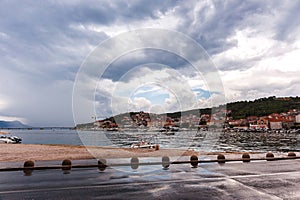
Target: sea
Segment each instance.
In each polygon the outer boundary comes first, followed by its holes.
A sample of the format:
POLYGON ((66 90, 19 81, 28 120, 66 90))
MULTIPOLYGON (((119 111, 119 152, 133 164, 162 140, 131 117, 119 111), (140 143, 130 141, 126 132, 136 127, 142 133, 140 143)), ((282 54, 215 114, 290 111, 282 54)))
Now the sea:
POLYGON ((300 133, 294 132, 296 133, 275 132, 271 133, 263 132, 222 132, 200 131, 195 130, 187 131, 179 131, 172 135, 167 135, 158 131, 82 131, 70 129, 54 128, 49 129, 34 129, 30 130, 26 129, 22 129, 0 130, 1 131, 8 131, 12 135, 22 138, 22 144, 57 144, 64 145, 97 146, 129 147, 133 144, 143 141, 155 144, 159 144, 161 148, 169 148, 190 149, 202 152, 266 152, 270 151, 275 152, 287 152, 291 151, 300 152, 300 133))

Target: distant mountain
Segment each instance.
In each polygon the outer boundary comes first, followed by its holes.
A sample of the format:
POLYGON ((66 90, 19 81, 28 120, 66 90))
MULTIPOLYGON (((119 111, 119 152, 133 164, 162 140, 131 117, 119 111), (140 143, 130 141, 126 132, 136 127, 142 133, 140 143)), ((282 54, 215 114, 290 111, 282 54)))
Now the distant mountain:
POLYGON ((29 126, 24 124, 19 121, 1 121, 0 119, 0 128, 28 128, 29 126))

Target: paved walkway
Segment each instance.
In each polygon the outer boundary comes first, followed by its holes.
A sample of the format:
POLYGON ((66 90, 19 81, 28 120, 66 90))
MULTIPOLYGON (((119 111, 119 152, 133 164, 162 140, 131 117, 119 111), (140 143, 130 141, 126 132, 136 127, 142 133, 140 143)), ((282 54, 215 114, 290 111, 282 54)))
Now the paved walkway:
POLYGON ((128 166, 109 168, 101 172, 96 168, 80 169, 73 169, 70 171, 63 171, 59 169, 53 170, 42 170, 34 171, 31 176, 24 176, 22 171, 6 172, 0 172, 0 199, 111 199, 220 199, 300 199, 300 160, 280 160, 276 161, 257 161, 248 163, 236 162, 232 162, 223 164, 213 163, 200 164, 197 168, 192 168, 190 164, 171 165, 169 169, 164 171, 160 165, 148 166, 141 166, 135 171, 128 166))

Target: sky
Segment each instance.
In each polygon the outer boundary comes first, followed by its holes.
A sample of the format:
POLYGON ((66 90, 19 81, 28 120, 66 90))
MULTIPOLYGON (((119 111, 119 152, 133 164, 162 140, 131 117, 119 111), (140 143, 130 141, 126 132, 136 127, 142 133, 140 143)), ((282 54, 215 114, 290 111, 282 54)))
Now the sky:
POLYGON ((142 110, 159 113, 209 107, 220 101, 214 100, 222 97, 222 102, 230 102, 248 100, 271 96, 298 96, 300 92, 300 0, 289 1, 275 0, 260 1, 234 0, 221 1, 200 0, 148 1, 136 0, 124 1, 68 0, 64 1, 48 0, 39 1, 33 0, 0 0, 0 120, 18 120, 33 126, 72 126, 76 123, 92 121, 93 115, 100 119, 121 112, 142 110), (201 52, 188 47, 193 41, 203 48, 201 52), (122 44, 132 47, 130 51, 122 52, 122 44), (104 58, 111 58, 108 66, 101 65, 104 58), (134 33, 140 42, 131 39, 134 33), (148 44, 152 47, 156 45, 160 48, 146 48, 148 44), (96 63, 92 71, 90 63, 96 63), (212 68, 214 74, 209 76, 212 68), (222 82, 212 83, 218 79, 222 82), (139 30, 149 30, 140 33, 139 30), (136 45, 143 48, 133 48, 136 45), (172 51, 165 50, 172 47, 172 51), (182 36, 188 39, 183 41, 182 36), (180 55, 182 49, 186 50, 180 55))

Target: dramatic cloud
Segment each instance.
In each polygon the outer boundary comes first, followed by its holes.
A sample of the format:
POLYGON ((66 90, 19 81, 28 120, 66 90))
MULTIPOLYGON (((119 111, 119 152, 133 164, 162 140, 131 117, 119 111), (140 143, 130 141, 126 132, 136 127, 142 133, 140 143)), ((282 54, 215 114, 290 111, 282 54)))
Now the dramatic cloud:
POLYGON ((147 64, 149 65, 140 66, 129 72, 119 80, 115 82, 113 82, 108 79, 101 79, 99 81, 95 96, 95 101, 98 102, 95 108, 99 117, 107 117, 113 114, 124 113, 130 111, 144 111, 151 112, 152 109, 157 110, 159 107, 168 112, 175 111, 183 111, 192 108, 198 108, 196 94, 195 94, 185 78, 174 69, 170 68, 160 69, 162 66, 158 64, 147 64))
MULTIPOLYGON (((192 0, 158 1, 98 1, 94 0, 56 1, 51 0, 39 2, 31 0, 26 1, 2 0, 0 7, 0 119, 17 119, 35 126, 49 126, 53 125, 74 126, 72 103, 82 99, 72 99, 73 86, 79 69, 84 60, 100 43, 121 33, 142 28, 158 28, 181 32, 200 44, 219 70, 219 75, 223 83, 227 102, 270 96, 296 96, 300 94, 299 80, 300 72, 299 64, 300 52, 300 1, 249 1, 245 0, 223 1, 214 0, 202 1, 192 0)), ((162 49, 137 49, 124 55, 117 55, 122 50, 115 46, 108 54, 119 56, 107 68, 99 78, 94 72, 102 67, 100 62, 84 77, 82 86, 88 94, 95 94, 87 98, 96 108, 88 108, 83 104, 80 109, 90 120, 93 114, 101 117, 108 116, 116 112, 141 109, 166 112, 197 107, 209 107, 219 101, 218 92, 209 87, 215 80, 215 74, 210 76, 209 71, 204 62, 200 64, 204 66, 200 72, 185 58, 162 49), (155 67, 146 65, 150 63, 156 63, 155 67)), ((183 47, 184 45, 172 38, 168 38, 160 45, 183 47)), ((201 56, 191 48, 187 54, 196 64, 201 56)), ((149 34, 148 40, 152 41, 153 35, 149 34)))

